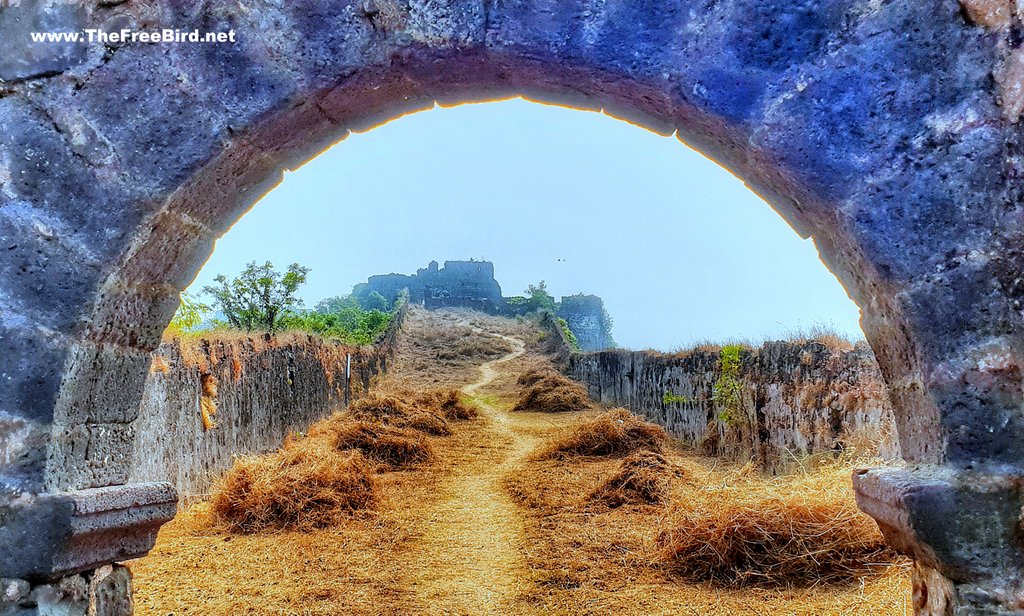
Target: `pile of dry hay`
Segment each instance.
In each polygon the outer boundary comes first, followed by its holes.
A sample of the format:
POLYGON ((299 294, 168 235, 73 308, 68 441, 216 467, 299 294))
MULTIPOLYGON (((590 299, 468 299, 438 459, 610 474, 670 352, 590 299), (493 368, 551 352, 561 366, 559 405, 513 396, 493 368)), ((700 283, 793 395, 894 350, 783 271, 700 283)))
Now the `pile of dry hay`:
POLYGON ((289 437, 279 451, 266 455, 241 458, 213 485, 211 503, 213 518, 233 531, 254 532, 270 528, 309 528, 329 525, 345 514, 373 506, 377 499, 376 471, 411 466, 429 461, 433 456, 433 449, 427 435, 447 435, 451 433, 447 420, 467 419, 478 415, 478 409, 463 402, 456 390, 431 390, 403 397, 393 394, 372 394, 353 403, 348 410, 334 414, 314 424, 306 437, 289 437))
POLYGON ((449 420, 467 420, 477 418, 480 413, 479 408, 466 402, 455 388, 436 388, 421 392, 415 400, 418 405, 428 408, 449 420))
POLYGON ((380 422, 400 427, 408 427, 434 435, 449 435, 451 431, 447 421, 472 419, 479 415, 479 411, 476 407, 465 402, 457 390, 450 388, 441 388, 417 392, 402 391, 371 393, 349 405, 348 414, 353 418, 380 422))
POLYGON ((578 383, 549 368, 534 368, 521 375, 517 382, 524 390, 520 398, 513 407, 512 411, 528 411, 550 413, 581 411, 592 408, 592 404, 585 389, 578 383))
POLYGON ((381 423, 352 419, 345 414, 335 414, 315 424, 310 430, 307 440, 322 440, 335 450, 358 450, 368 458, 389 468, 395 468, 412 465, 428 461, 433 457, 433 449, 425 434, 410 427, 400 428, 381 423))
POLYGON ((211 510, 215 518, 231 530, 238 532, 255 532, 270 528, 295 528, 304 529, 328 526, 345 514, 372 506, 377 500, 378 484, 372 467, 359 452, 341 452, 320 441, 311 441, 270 454, 236 459, 234 466, 215 483, 212 494, 211 510))
POLYGON ((685 477, 685 473, 681 467, 676 467, 661 454, 653 451, 641 450, 623 459, 618 470, 589 495, 589 500, 613 508, 624 505, 639 504, 661 504, 666 501, 672 480, 685 477))
POLYGON ((497 358, 507 354, 513 350, 513 346, 501 337, 493 335, 482 335, 472 326, 453 323, 421 324, 410 335, 415 337, 417 345, 431 355, 433 359, 443 364, 456 363, 463 363, 469 360, 485 360, 497 358))
POLYGON ((812 473, 769 479, 739 475, 727 485, 696 488, 677 502, 657 540, 663 562, 672 570, 688 579, 735 585, 789 586, 799 584, 846 582, 871 570, 891 565, 897 558, 885 545, 875 522, 857 509, 846 469, 837 468, 812 473))
MULTIPOLYGON (((731 585, 789 586, 817 583, 844 582, 893 565, 898 556, 886 549, 876 523, 858 510, 849 483, 849 470, 841 460, 803 473, 773 478, 763 476, 751 465, 722 476, 722 471, 701 470, 701 466, 674 464, 662 451, 667 438, 663 429, 640 419, 623 409, 614 409, 590 421, 583 422, 544 448, 538 458, 574 465, 576 460, 626 455, 615 472, 604 478, 582 503, 582 511, 594 512, 594 504, 614 509, 624 505, 669 505, 650 532, 657 535, 654 558, 685 579, 731 585)), ((546 470, 543 485, 513 485, 509 488, 523 502, 540 504, 566 502, 567 494, 559 494, 557 466, 546 470)))
POLYGON ((610 456, 625 455, 642 450, 660 452, 668 438, 664 428, 648 422, 624 409, 619 408, 610 410, 591 420, 580 423, 565 435, 552 441, 540 453, 540 458, 556 458, 561 459, 572 456, 610 456))
POLYGON ((446 418, 428 409, 423 409, 398 395, 383 393, 371 393, 351 404, 346 415, 353 419, 380 423, 399 428, 408 428, 436 436, 446 436, 452 434, 446 418))

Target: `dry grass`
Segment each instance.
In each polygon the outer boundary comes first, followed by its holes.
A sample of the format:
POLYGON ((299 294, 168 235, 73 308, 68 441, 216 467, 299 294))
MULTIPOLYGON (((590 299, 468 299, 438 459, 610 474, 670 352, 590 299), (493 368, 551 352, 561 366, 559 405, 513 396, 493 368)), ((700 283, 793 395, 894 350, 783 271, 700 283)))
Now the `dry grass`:
POLYGON ((341 453, 317 441, 306 441, 271 454, 237 459, 232 468, 219 479, 213 488, 210 507, 214 520, 232 531, 249 533, 272 529, 290 528, 299 529, 321 528, 337 522, 350 512, 373 506, 377 499, 377 484, 372 468, 359 453, 341 453))
POLYGON ((538 453, 540 458, 561 459, 576 456, 616 456, 625 455, 642 450, 660 452, 667 440, 667 434, 662 427, 645 421, 624 409, 612 409, 591 420, 579 424, 566 434, 554 439, 538 453))
POLYGON ((444 361, 458 361, 468 359, 482 359, 486 360, 495 359, 505 355, 512 351, 512 347, 502 339, 491 336, 473 336, 471 331, 467 332, 463 331, 456 334, 458 338, 454 340, 448 339, 446 345, 438 354, 438 358, 444 361))
POLYGON ((451 436, 452 430, 447 421, 442 417, 436 414, 427 412, 413 412, 407 416, 401 421, 400 426, 426 434, 434 436, 451 436))
MULTIPOLYGON (((195 613, 223 615, 246 614, 404 614, 434 612, 435 605, 422 605, 409 582, 416 566, 423 566, 422 554, 407 554, 413 541, 439 521, 425 518, 440 495, 439 480, 451 473, 454 461, 478 449, 474 446, 487 436, 485 422, 472 422, 450 438, 433 438, 411 427, 386 426, 384 421, 356 421, 351 415, 339 413, 320 423, 308 436, 292 435, 283 447, 287 452, 306 447, 326 448, 326 459, 361 455, 351 450, 339 451, 337 445, 365 447, 367 464, 373 466, 374 457, 391 461, 395 435, 434 451, 430 463, 402 465, 402 472, 377 474, 378 495, 371 508, 340 513, 325 527, 295 529, 293 525, 275 524, 260 533, 236 533, 214 519, 209 502, 198 505, 181 514, 161 530, 156 548, 148 557, 131 563, 136 585, 136 613, 142 616, 195 613)), ((449 371, 436 363, 431 352, 418 348, 415 338, 403 341, 407 358, 428 357, 422 365, 399 360, 385 381, 375 384, 375 391, 397 395, 416 412, 426 412, 450 422, 473 418, 480 411, 452 389, 479 377, 478 362, 468 360, 449 371), (445 389, 429 389, 441 384, 445 389)), ((415 455, 398 454, 400 460, 421 460, 423 449, 413 449, 415 455)), ((420 313, 419 318, 432 321, 435 313, 420 313)))
MULTIPOLYGON (((374 392, 353 402, 345 412, 336 413, 312 425, 306 438, 290 436, 279 451, 271 454, 241 458, 212 487, 211 510, 214 519, 234 531, 253 532, 274 528, 305 528, 322 527, 341 520, 344 513, 373 506, 376 500, 374 470, 406 468, 428 462, 434 457, 434 449, 426 435, 447 436, 452 433, 447 419, 466 419, 476 416, 478 410, 461 399, 458 390, 447 388, 424 391, 374 392)), ((216 378, 204 372, 202 382, 203 419, 212 426, 217 390, 216 378)))
POLYGON ((458 390, 453 388, 435 388, 423 392, 417 399, 417 403, 428 408, 449 420, 469 420, 480 416, 480 410, 476 405, 468 402, 458 390))
POLYGON ((730 584, 797 585, 845 581, 891 563, 894 557, 885 547, 876 523, 857 509, 849 484, 849 470, 827 469, 769 480, 759 478, 701 490, 675 505, 657 541, 662 559, 674 571, 690 579, 730 584))
POLYGON ((170 366, 167 361, 166 358, 161 355, 154 355, 150 367, 150 372, 152 373, 167 374, 170 370, 170 366))
MULTIPOLYGON (((679 571, 658 540, 660 532, 672 531, 684 504, 706 509, 740 491, 752 499, 789 494, 790 487, 817 476, 824 486, 819 492, 850 499, 847 471, 807 466, 803 475, 782 479, 765 478, 749 469, 721 468, 715 460, 682 456, 669 446, 640 447, 634 456, 564 454, 548 460, 527 454, 561 432, 566 436, 582 428, 572 422, 597 417, 594 411, 578 414, 504 413, 518 398, 517 376, 544 361, 531 354, 500 365, 498 378, 474 397, 487 403, 484 419, 465 424, 450 438, 432 438, 406 428, 435 447, 434 461, 379 475, 379 498, 375 507, 342 515, 343 523, 310 530, 233 534, 207 521, 207 506, 198 506, 165 527, 151 556, 133 563, 139 616, 192 613, 217 614, 417 614, 497 612, 523 614, 699 614, 703 616, 766 614, 813 616, 909 613, 910 583, 906 564, 898 562, 852 571, 846 583, 768 585, 747 577, 745 585, 719 580, 697 582, 679 571), (504 490, 510 499, 497 499, 491 490, 504 490), (658 503, 646 496, 661 492, 658 503), (663 458, 647 453, 660 448, 663 458)), ((402 368, 383 383, 388 393, 462 384, 480 376, 472 362, 442 370, 433 358, 418 367, 402 358, 402 368)), ((439 407, 420 406, 452 423, 456 419, 439 407)), ((498 323, 503 333, 521 325, 498 323)), ((289 447, 312 439, 293 440, 289 447)), ((412 405, 413 396, 399 394, 412 405)))
POLYGON ((202 388, 200 401, 201 417, 204 429, 208 431, 216 427, 216 421, 217 405, 216 400, 218 393, 218 382, 216 377, 208 373, 201 374, 201 386, 202 388))
POLYGON ((378 421, 389 421, 402 418, 414 412, 413 408, 407 401, 396 395, 377 392, 371 392, 352 402, 348 408, 348 412, 354 419, 364 419, 378 421))
MULTIPOLYGON (((668 449, 664 452, 665 467, 658 461, 644 466, 665 469, 656 480, 650 473, 644 479, 660 483, 661 501, 653 504, 633 493, 616 507, 599 499, 624 482, 627 458, 571 457, 559 460, 535 459, 505 481, 512 498, 532 513, 527 530, 530 544, 529 563, 537 583, 536 593, 523 601, 539 613, 692 614, 697 615, 778 614, 806 616, 909 613, 909 564, 886 550, 875 550, 880 539, 872 521, 861 513, 852 518, 837 517, 837 537, 849 531, 854 553, 866 546, 858 565, 846 558, 842 549, 813 556, 820 562, 849 565, 844 576, 826 576, 812 584, 798 578, 767 583, 762 575, 745 575, 742 580, 684 575, 659 538, 666 530, 676 530, 680 508, 687 507, 708 511, 727 506, 734 496, 742 495, 752 510, 777 498, 800 498, 799 494, 817 494, 819 505, 848 513, 852 498, 847 467, 808 468, 805 472, 785 478, 769 478, 751 468, 721 468, 717 460, 685 456, 668 449)), ((813 534, 797 539, 805 544, 813 542, 815 529, 804 526, 801 530, 813 534)), ((692 567, 702 567, 708 560, 694 557, 692 567)))
POLYGON ((853 339, 846 334, 841 332, 833 326, 824 324, 817 324, 805 329, 798 329, 787 331, 786 341, 800 345, 815 343, 822 344, 834 352, 848 352, 854 349, 855 345, 864 339, 853 339))
POLYGON ((414 325, 415 345, 423 352, 431 355, 442 364, 455 363, 459 364, 469 361, 476 364, 501 357, 511 352, 513 348, 508 342, 493 334, 480 332, 478 327, 471 323, 467 324, 462 311, 443 311, 432 314, 436 317, 431 320, 421 319, 414 325))
POLYGON ((419 523, 420 510, 436 489, 435 469, 428 466, 406 472, 381 474, 378 504, 373 508, 344 515, 342 523, 320 528, 295 530, 285 529, 244 534, 233 533, 214 521, 207 503, 200 503, 183 512, 161 529, 156 547, 146 558, 130 562, 132 573, 136 616, 157 616, 197 614, 216 616, 287 614, 309 616, 360 615, 405 615, 419 610, 414 597, 404 586, 401 556, 419 523))
POLYGON ((398 342, 398 351, 393 373, 385 381, 397 381, 400 386, 421 391, 436 387, 457 387, 476 380, 480 363, 501 357, 513 350, 508 342, 497 336, 504 335, 525 339, 536 334, 533 324, 462 310, 445 310, 429 311, 412 306, 398 342))
POLYGON ((662 504, 667 498, 670 484, 673 479, 682 477, 686 474, 681 468, 677 468, 668 461, 664 455, 650 451, 638 451, 625 458, 616 472, 591 493, 589 500, 613 508, 631 504, 662 504))
POLYGON ((524 388, 522 394, 513 407, 512 411, 525 411, 549 413, 571 412, 588 410, 593 406, 584 387, 550 368, 540 367, 524 373, 519 379, 518 384, 524 388))
POLYGON ((382 387, 349 405, 346 415, 357 420, 371 421, 402 428, 409 428, 435 436, 449 436, 452 432, 448 422, 473 419, 479 415, 479 408, 464 399, 462 394, 454 388, 436 388, 421 392, 393 388, 382 392, 382 387))
POLYGON ((549 365, 544 364, 530 368, 521 374, 516 381, 517 385, 525 387, 532 386, 544 380, 557 380, 566 378, 549 365))
MULTIPOLYGON (((319 528, 342 520, 345 513, 370 507, 376 502, 374 470, 406 468, 428 462, 434 457, 434 448, 425 435, 447 436, 452 433, 446 418, 465 419, 477 416, 478 409, 462 400, 457 389, 435 389, 424 392, 372 393, 352 403, 346 411, 332 415, 311 426, 308 436, 290 435, 280 450, 271 454, 241 458, 212 487, 211 512, 217 521, 233 531, 254 532, 274 528, 319 528)), ((216 395, 216 381, 204 378, 204 401, 216 395)))
POLYGON ((425 435, 411 428, 400 428, 370 421, 355 420, 343 413, 337 413, 315 424, 310 428, 308 440, 322 440, 337 451, 358 450, 371 460, 391 469, 411 466, 429 461, 433 456, 433 447, 425 435))
POLYGON ((350 404, 346 416, 356 420, 376 422, 400 428, 408 428, 436 436, 447 436, 451 434, 451 430, 446 419, 428 407, 418 404, 414 396, 410 402, 407 398, 392 394, 371 392, 363 398, 357 400, 350 404))
MULTIPOLYGON (((852 351, 858 343, 865 342, 862 337, 852 338, 846 334, 839 331, 831 325, 818 324, 802 329, 792 329, 775 338, 756 338, 720 340, 716 341, 702 340, 675 349, 668 354, 684 357, 694 354, 710 353, 715 354, 719 353, 724 346, 740 346, 748 350, 755 350, 770 342, 786 342, 800 346, 811 344, 819 344, 824 346, 835 353, 840 353, 852 351)), ((660 353, 656 349, 651 352, 660 353)))

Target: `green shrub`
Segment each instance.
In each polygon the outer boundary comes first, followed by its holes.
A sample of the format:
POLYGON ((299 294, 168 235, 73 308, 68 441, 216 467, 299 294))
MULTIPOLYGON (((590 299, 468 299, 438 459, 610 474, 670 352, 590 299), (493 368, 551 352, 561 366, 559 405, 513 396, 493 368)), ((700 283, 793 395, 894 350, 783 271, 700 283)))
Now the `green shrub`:
POLYGON ((670 392, 666 391, 663 396, 662 400, 665 405, 678 403, 681 404, 687 404, 691 402, 690 398, 670 392))
POLYGON ((742 346, 733 344, 722 347, 719 356, 719 376, 713 388, 713 398, 720 408, 718 419, 726 423, 732 424, 744 417, 743 410, 743 401, 744 385, 740 375, 742 346))
POLYGON ((364 309, 353 298, 349 297, 330 298, 319 303, 315 311, 288 315, 284 320, 283 325, 289 329, 296 329, 316 334, 326 338, 336 339, 346 343, 363 345, 371 344, 386 331, 393 317, 392 313, 375 309, 371 310, 364 309))
POLYGON ((555 299, 547 290, 546 282, 542 280, 536 285, 529 285, 526 291, 525 306, 527 312, 534 312, 549 311, 553 313, 557 311, 557 305, 555 299))
POLYGON ((562 318, 556 318, 556 322, 573 350, 577 351, 581 350, 578 341, 575 335, 571 330, 566 320, 562 318))

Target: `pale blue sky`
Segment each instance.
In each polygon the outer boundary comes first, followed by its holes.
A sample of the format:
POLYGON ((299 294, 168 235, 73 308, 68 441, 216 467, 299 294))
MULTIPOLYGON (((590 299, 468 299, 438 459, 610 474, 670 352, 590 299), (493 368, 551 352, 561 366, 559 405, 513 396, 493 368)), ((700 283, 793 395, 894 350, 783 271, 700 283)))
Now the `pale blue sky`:
POLYGON ((322 297, 346 293, 373 273, 412 273, 432 260, 481 258, 493 261, 505 295, 520 294, 529 283, 544 279, 555 296, 582 291, 602 296, 615 321, 614 335, 621 346, 670 350, 703 340, 780 338, 795 329, 824 324, 859 338, 858 311, 834 276, 823 265, 812 242, 802 240, 779 215, 728 172, 680 143, 603 115, 513 100, 504 102, 436 109, 402 118, 366 133, 353 135, 291 174, 223 237, 192 288, 208 284, 217 273, 237 274, 249 260, 269 260, 282 267, 295 261, 313 268, 302 296, 310 306, 322 297))

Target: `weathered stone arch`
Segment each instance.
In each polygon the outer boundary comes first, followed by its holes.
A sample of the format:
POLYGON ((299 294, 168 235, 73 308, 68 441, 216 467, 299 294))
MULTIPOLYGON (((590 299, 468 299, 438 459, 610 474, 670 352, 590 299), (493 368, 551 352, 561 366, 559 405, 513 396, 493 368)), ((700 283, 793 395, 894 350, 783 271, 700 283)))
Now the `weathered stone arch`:
POLYGON ((145 550, 170 498, 161 486, 125 486, 131 431, 149 357, 187 284, 212 250, 214 240, 290 169, 351 132, 429 106, 516 96, 606 112, 683 140, 736 173, 804 235, 813 237, 823 258, 862 309, 862 323, 890 388, 904 451, 914 470, 864 473, 857 478, 863 504, 896 543, 917 557, 921 610, 940 611, 946 604, 1016 610, 1024 599, 1017 573, 1024 558, 1016 538, 1024 457, 1022 277, 1021 149, 1019 23, 1007 1, 889 3, 872 0, 373 0, 234 3, 129 0, 91 4, 22 0, 0 10, 0 376, 0 577, 43 578, 92 567, 145 550), (124 28, 235 31, 236 44, 32 44, 29 31, 124 28))

